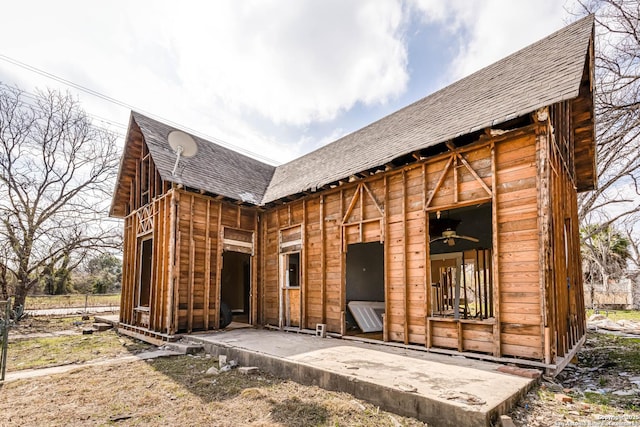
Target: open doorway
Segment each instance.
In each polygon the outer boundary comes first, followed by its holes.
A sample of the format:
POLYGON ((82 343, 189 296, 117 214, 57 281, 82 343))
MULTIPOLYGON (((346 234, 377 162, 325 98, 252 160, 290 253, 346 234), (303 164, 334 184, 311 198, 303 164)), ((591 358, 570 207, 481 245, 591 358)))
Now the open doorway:
POLYGON ((281 284, 280 289, 281 294, 280 298, 281 304, 280 310, 281 314, 281 322, 283 327, 289 327, 300 328, 301 324, 301 294, 300 290, 301 276, 300 252, 288 252, 280 255, 281 274, 280 281, 281 284))
POLYGON ((384 245, 379 242, 361 243, 348 245, 346 256, 346 301, 347 309, 345 317, 345 334, 380 340, 383 340, 383 317, 385 308, 384 257, 384 245))
POLYGON ((221 305, 220 328, 226 327, 231 321, 242 323, 250 323, 250 304, 251 282, 251 255, 245 253, 229 251, 223 252, 223 265, 221 275, 221 305))
POLYGON ((150 305, 151 283, 152 262, 153 248, 153 238, 147 238, 140 241, 140 273, 139 288, 137 305, 138 309, 144 307, 148 309, 150 305))

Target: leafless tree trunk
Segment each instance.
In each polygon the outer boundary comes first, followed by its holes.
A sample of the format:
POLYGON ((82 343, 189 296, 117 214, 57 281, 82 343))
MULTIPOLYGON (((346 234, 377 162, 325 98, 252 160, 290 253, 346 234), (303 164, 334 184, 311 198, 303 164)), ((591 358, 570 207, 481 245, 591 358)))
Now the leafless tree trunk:
POLYGON ((54 91, 40 92, 34 97, 15 88, 0 85, 0 245, 6 248, 5 275, 0 274, 0 289, 6 289, 9 276, 15 277, 15 305, 24 305, 27 294, 38 282, 40 274, 45 267, 55 265, 68 253, 74 258, 69 267, 74 268, 89 251, 118 245, 119 228, 116 224, 103 221, 106 216, 118 163, 118 152, 115 135, 92 126, 88 117, 71 96, 54 91))
MULTIPOLYGON (((595 13, 596 21, 596 64, 595 95, 596 131, 598 163, 598 190, 581 194, 579 200, 579 218, 583 224, 599 223, 603 229, 640 211, 638 200, 640 193, 640 112, 640 3, 636 0, 581 0, 579 14, 595 13)), ((594 229, 595 234, 600 230, 594 229)))

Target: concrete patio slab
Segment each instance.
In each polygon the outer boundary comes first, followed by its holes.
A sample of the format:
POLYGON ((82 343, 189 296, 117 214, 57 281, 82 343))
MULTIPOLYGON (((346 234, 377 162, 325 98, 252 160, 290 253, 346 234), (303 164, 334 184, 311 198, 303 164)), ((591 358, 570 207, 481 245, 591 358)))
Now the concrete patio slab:
POLYGON ((241 366, 258 366, 261 370, 305 384, 317 385, 326 389, 346 392, 401 415, 414 417, 435 426, 488 426, 501 415, 506 413, 533 384, 536 380, 498 371, 504 365, 458 357, 440 355, 417 350, 331 338, 321 338, 309 335, 267 330, 246 329, 187 335, 188 340, 201 343, 207 352, 237 360, 241 366))

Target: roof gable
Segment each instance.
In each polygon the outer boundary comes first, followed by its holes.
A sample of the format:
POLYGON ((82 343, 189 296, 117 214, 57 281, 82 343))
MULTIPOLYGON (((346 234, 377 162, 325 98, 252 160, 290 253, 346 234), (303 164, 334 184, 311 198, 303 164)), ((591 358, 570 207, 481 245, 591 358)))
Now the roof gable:
POLYGON ((485 128, 497 125, 555 103, 580 97, 582 109, 592 109, 588 120, 582 124, 579 149, 582 155, 584 183, 582 189, 593 188, 595 176, 595 146, 593 126, 591 81, 594 17, 588 16, 505 58, 357 131, 306 155, 278 167, 274 167, 221 146, 192 135, 198 146, 198 155, 181 159, 176 176, 172 175, 175 156, 167 141, 167 136, 175 128, 132 111, 117 185, 111 210, 112 215, 123 216, 127 195, 131 172, 126 170, 130 165, 123 160, 135 150, 136 144, 144 141, 163 180, 256 205, 264 205, 292 195, 317 189, 360 172, 384 165, 397 158, 485 128))
POLYGON ((398 157, 532 112, 539 108, 578 96, 592 33, 594 17, 588 16, 525 48, 402 109, 315 151, 277 168, 261 203, 268 203, 289 195, 318 188, 340 179, 385 164, 398 157))

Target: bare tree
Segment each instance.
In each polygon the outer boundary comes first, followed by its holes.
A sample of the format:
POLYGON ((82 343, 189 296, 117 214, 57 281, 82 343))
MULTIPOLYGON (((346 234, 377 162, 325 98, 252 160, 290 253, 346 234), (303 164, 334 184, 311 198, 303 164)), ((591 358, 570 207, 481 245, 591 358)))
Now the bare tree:
POLYGON ((582 223, 600 224, 600 228, 591 228, 593 234, 640 211, 638 199, 640 195, 640 143, 640 3, 636 0, 579 0, 579 14, 594 13, 596 21, 595 96, 596 133, 598 164, 598 188, 594 191, 579 195, 579 217, 582 223))
POLYGON ((106 215, 118 163, 118 149, 115 143, 116 135, 93 126, 85 112, 80 109, 77 101, 69 95, 49 90, 33 96, 18 89, 0 84, 0 246, 6 248, 4 267, 7 274, 0 274, 0 289, 7 289, 6 279, 11 276, 15 281, 15 306, 24 305, 26 295, 39 281, 43 272, 70 256, 67 268, 72 269, 79 264, 89 251, 118 245, 119 227, 115 224, 103 221, 106 215))

